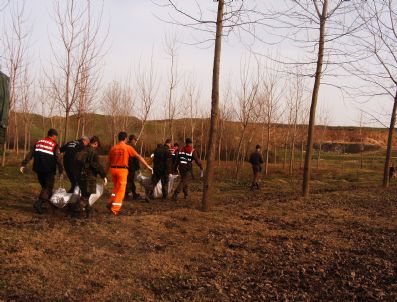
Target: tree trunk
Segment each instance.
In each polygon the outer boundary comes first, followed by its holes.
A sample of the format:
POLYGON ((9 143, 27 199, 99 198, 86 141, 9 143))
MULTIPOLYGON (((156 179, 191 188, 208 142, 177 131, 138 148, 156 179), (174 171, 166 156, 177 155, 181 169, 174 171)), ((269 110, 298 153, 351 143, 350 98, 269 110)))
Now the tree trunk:
POLYGON ((383 187, 387 188, 389 185, 389 167, 391 156, 393 140, 393 136, 395 128, 396 121, 397 105, 397 92, 396 90, 391 118, 390 125, 388 133, 388 139, 384 169, 383 183, 383 187))
POLYGON ((315 121, 317 103, 322 73, 323 59, 324 54, 325 38, 325 31, 326 19, 328 11, 328 0, 324 0, 322 9, 322 13, 320 17, 320 23, 319 44, 318 57, 314 84, 311 103, 310 112, 307 142, 304 169, 302 190, 302 194, 305 198, 309 196, 309 188, 311 175, 311 161, 313 145, 313 141, 315 121))
POLYGON ((64 128, 64 143, 66 143, 68 138, 68 134, 69 122, 69 114, 70 114, 69 110, 67 110, 65 115, 64 128))
POLYGON ((269 174, 268 173, 269 160, 270 150, 270 124, 268 124, 267 131, 267 137, 266 150, 265 167, 265 175, 269 174))
POLYGON ((213 74, 212 91, 211 115, 207 154, 206 168, 203 186, 202 206, 202 210, 207 211, 211 205, 210 198, 211 194, 210 185, 213 181, 213 161, 215 153, 215 139, 217 134, 217 130, 219 114, 219 90, 220 68, 221 49, 223 25, 224 5, 224 0, 218 0, 218 7, 216 29, 216 34, 214 54, 213 74))

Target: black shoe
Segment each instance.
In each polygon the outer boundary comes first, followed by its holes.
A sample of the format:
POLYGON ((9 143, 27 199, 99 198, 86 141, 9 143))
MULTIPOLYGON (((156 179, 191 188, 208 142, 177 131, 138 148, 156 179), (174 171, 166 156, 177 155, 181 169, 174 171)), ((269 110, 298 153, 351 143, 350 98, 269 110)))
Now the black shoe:
POLYGON ((42 206, 43 202, 42 200, 38 199, 34 204, 33 206, 37 213, 39 214, 43 214, 43 210, 42 206))
POLYGON ((177 201, 178 197, 178 193, 176 192, 174 192, 172 198, 173 201, 177 201))
POLYGON ((132 199, 133 200, 139 200, 141 198, 140 194, 133 194, 132 199))

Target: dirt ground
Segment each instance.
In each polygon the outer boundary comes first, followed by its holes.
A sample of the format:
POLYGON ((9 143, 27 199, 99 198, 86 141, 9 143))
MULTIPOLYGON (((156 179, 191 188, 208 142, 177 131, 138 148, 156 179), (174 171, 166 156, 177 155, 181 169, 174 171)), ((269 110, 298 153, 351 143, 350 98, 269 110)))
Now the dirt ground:
POLYGON ((17 175, 15 166, 0 171, 0 248, 2 252, 0 291, 0 300, 9 301, 397 301, 397 187, 393 186, 387 190, 378 187, 378 182, 362 182, 359 186, 352 182, 356 176, 338 180, 329 170, 327 182, 314 175, 314 194, 307 200, 300 199, 293 188, 300 185, 276 176, 265 180, 263 189, 259 192, 250 192, 246 182, 235 182, 220 175, 216 184, 213 210, 205 213, 199 210, 200 184, 196 179, 190 198, 176 202, 154 201, 148 204, 141 201, 126 201, 121 217, 112 217, 105 212, 105 200, 97 201, 92 219, 70 219, 62 209, 55 213, 35 214, 32 207, 38 188, 33 174, 17 175))

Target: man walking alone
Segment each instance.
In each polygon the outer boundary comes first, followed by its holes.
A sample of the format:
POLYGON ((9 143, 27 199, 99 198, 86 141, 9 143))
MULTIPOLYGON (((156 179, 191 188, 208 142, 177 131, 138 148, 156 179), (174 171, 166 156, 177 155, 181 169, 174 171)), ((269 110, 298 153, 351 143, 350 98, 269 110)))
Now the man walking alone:
POLYGON ((32 158, 34 159, 33 166, 33 171, 37 174, 38 180, 41 186, 41 191, 37 200, 33 206, 37 213, 42 214, 43 212, 42 205, 50 200, 53 190, 55 180, 56 170, 58 167, 59 174, 62 175, 63 169, 59 154, 60 154, 58 145, 56 141, 58 136, 56 129, 48 129, 47 137, 40 140, 34 144, 32 149, 21 163, 20 169, 21 173, 24 173, 26 166, 32 158))
POLYGON ((253 178, 251 188, 251 190, 258 189, 259 189, 259 183, 260 174, 262 170, 263 158, 261 152, 261 147, 260 145, 256 145, 256 150, 250 155, 249 162, 251 163, 253 172, 253 178))
POLYGON ((118 137, 119 143, 112 147, 109 153, 109 162, 110 170, 114 187, 112 194, 107 206, 111 211, 114 215, 118 215, 121 208, 125 193, 127 183, 128 169, 129 157, 134 157, 138 159, 145 167, 151 171, 153 171, 151 167, 147 163, 132 147, 126 144, 127 134, 126 132, 119 132, 118 137))

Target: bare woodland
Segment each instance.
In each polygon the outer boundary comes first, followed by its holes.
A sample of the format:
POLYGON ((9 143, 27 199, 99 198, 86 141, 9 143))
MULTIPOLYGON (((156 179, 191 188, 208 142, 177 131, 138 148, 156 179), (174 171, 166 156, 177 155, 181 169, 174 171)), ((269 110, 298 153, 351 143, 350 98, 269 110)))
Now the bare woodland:
MULTIPOLYGON (((48 37, 48 46, 51 50, 51 57, 44 61, 35 53, 30 39, 32 23, 26 11, 24 1, 0 1, 0 12, 8 14, 9 21, 2 33, 1 70, 10 76, 10 104, 8 138, 2 156, 2 166, 10 153, 20 156, 26 153, 35 139, 32 126, 37 124, 35 114, 40 115, 40 129, 34 133, 42 136, 48 127, 56 127, 60 132, 60 141, 64 142, 88 134, 94 134, 96 126, 95 114, 104 115, 106 145, 115 144, 118 131, 124 130, 137 136, 139 149, 144 155, 167 137, 182 144, 190 136, 206 163, 203 191, 202 208, 207 211, 211 206, 211 185, 215 166, 225 160, 234 165, 235 179, 239 180, 241 169, 256 144, 261 144, 264 158, 264 176, 272 173, 272 165, 280 167, 290 175, 302 179, 302 196, 309 196, 312 166, 321 169, 322 150, 325 143, 331 140, 329 129, 333 119, 327 110, 319 109, 318 102, 324 85, 334 86, 350 96, 367 98, 371 102, 386 95, 395 106, 387 114, 389 121, 384 162, 384 187, 389 185, 389 163, 392 157, 397 106, 397 68, 396 49, 397 3, 393 0, 355 1, 308 0, 302 1, 284 1, 282 6, 258 5, 242 1, 221 0, 207 3, 196 2, 195 10, 190 11, 179 1, 155 1, 155 5, 168 13, 163 24, 172 25, 172 29, 164 34, 160 51, 166 62, 166 71, 160 70, 155 52, 139 58, 139 63, 130 68, 130 73, 105 84, 102 78, 109 38, 111 32, 103 18, 103 8, 94 10, 93 2, 89 0, 54 1, 50 14, 57 33, 48 37), (204 45, 213 49, 211 91, 205 91, 193 71, 180 64, 181 50, 186 47, 199 47, 204 45), (240 63, 238 81, 228 79, 228 75, 222 73, 222 47, 232 36, 246 46, 246 53, 235 60, 240 63), (286 42, 302 50, 301 56, 271 56, 270 52, 286 42), (197 35, 193 45, 181 41, 178 31, 187 31, 197 35), (360 83, 357 87, 346 87, 337 77, 350 76, 360 83), (39 73, 32 69, 32 60, 43 61, 39 73), (262 35, 271 31, 275 41, 267 42, 262 35)), ((361 116, 359 138, 353 138, 363 146, 363 119, 361 116)))

